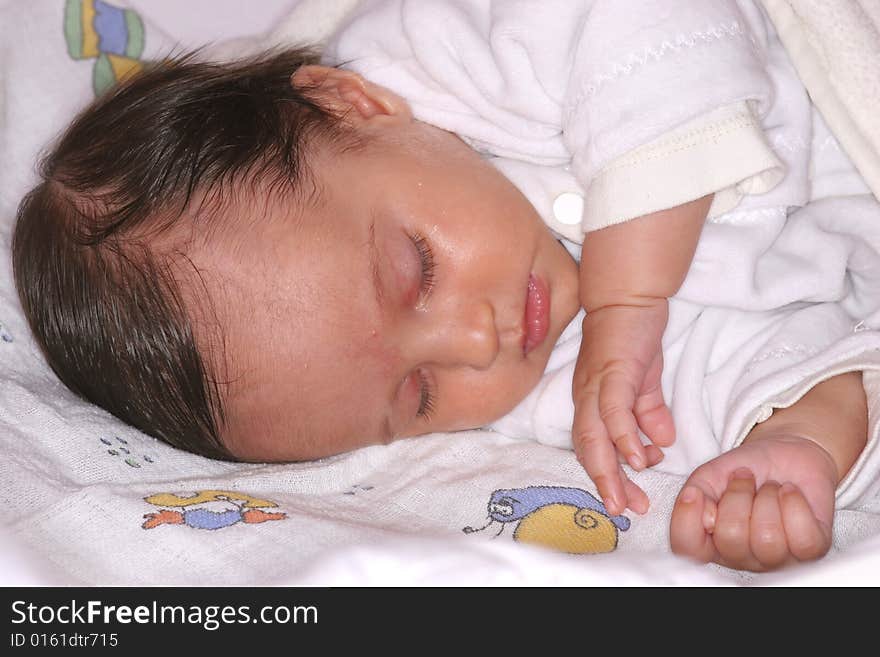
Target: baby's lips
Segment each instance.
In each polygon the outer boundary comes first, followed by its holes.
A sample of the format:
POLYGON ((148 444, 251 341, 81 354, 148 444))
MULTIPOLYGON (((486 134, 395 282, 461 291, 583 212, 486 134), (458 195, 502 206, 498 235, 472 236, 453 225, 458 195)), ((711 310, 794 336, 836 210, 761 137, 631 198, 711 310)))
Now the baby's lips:
POLYGON ((548 334, 550 321, 550 291, 545 282, 537 275, 531 274, 528 281, 524 318, 524 334, 523 353, 527 354, 542 343, 548 334))

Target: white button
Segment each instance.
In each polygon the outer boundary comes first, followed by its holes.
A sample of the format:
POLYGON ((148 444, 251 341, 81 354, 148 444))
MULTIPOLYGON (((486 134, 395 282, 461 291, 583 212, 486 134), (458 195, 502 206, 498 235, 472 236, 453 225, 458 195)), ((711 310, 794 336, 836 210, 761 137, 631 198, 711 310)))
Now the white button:
POLYGON ((553 213, 557 221, 566 225, 576 225, 581 223, 584 201, 582 195, 572 192, 565 192, 556 197, 553 203, 553 213))

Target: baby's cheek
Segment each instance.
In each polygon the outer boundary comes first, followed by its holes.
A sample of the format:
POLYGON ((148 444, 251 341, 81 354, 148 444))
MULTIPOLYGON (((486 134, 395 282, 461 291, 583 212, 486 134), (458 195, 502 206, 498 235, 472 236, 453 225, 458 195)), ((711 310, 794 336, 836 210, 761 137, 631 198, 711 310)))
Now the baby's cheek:
POLYGON ((457 430, 481 427, 497 420, 511 411, 523 400, 539 381, 541 372, 536 373, 524 368, 500 368, 495 371, 480 373, 465 377, 456 386, 454 394, 450 395, 450 411, 453 415, 450 419, 450 423, 456 425, 446 430, 457 430))

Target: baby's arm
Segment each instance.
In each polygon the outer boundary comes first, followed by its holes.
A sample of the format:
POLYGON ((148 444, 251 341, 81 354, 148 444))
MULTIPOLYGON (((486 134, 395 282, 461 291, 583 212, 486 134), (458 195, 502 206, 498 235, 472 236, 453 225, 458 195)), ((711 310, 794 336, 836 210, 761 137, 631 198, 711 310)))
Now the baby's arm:
POLYGON ((638 471, 663 459, 659 447, 671 445, 675 436, 671 414, 664 401, 661 386, 662 360, 661 340, 667 321, 667 299, 678 291, 688 271, 713 196, 709 195, 691 202, 588 233, 584 240, 580 270, 580 299, 586 313, 583 325, 583 339, 574 375, 573 392, 575 411, 572 439, 577 456, 592 479, 610 514, 620 514, 628 507, 643 514, 648 508, 647 495, 625 477, 619 464, 618 453, 638 471), (654 444, 645 447, 638 436, 640 427, 654 444))
POLYGON ((830 549, 836 487, 852 466, 865 446, 867 437, 867 405, 860 371, 836 376, 817 385, 791 407, 776 410, 768 420, 755 426, 741 445, 701 466, 689 477, 676 502, 671 519, 670 538, 673 551, 703 561, 713 561, 729 567, 759 571, 781 566, 789 562, 817 559, 830 549))

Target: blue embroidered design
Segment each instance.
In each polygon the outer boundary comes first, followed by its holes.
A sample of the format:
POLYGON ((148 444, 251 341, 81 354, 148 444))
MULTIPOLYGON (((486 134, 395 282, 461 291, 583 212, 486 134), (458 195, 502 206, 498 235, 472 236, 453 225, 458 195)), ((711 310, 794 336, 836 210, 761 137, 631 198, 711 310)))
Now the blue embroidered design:
POLYGON ((500 523, 500 528, 495 537, 500 536, 507 525, 515 525, 513 540, 550 547, 569 553, 583 554, 613 551, 617 547, 619 531, 627 531, 631 522, 626 516, 610 516, 602 503, 588 492, 578 488, 550 486, 530 486, 518 489, 498 489, 491 494, 488 506, 488 523, 481 528, 466 527, 462 530, 468 534, 484 531, 495 523, 500 523))

